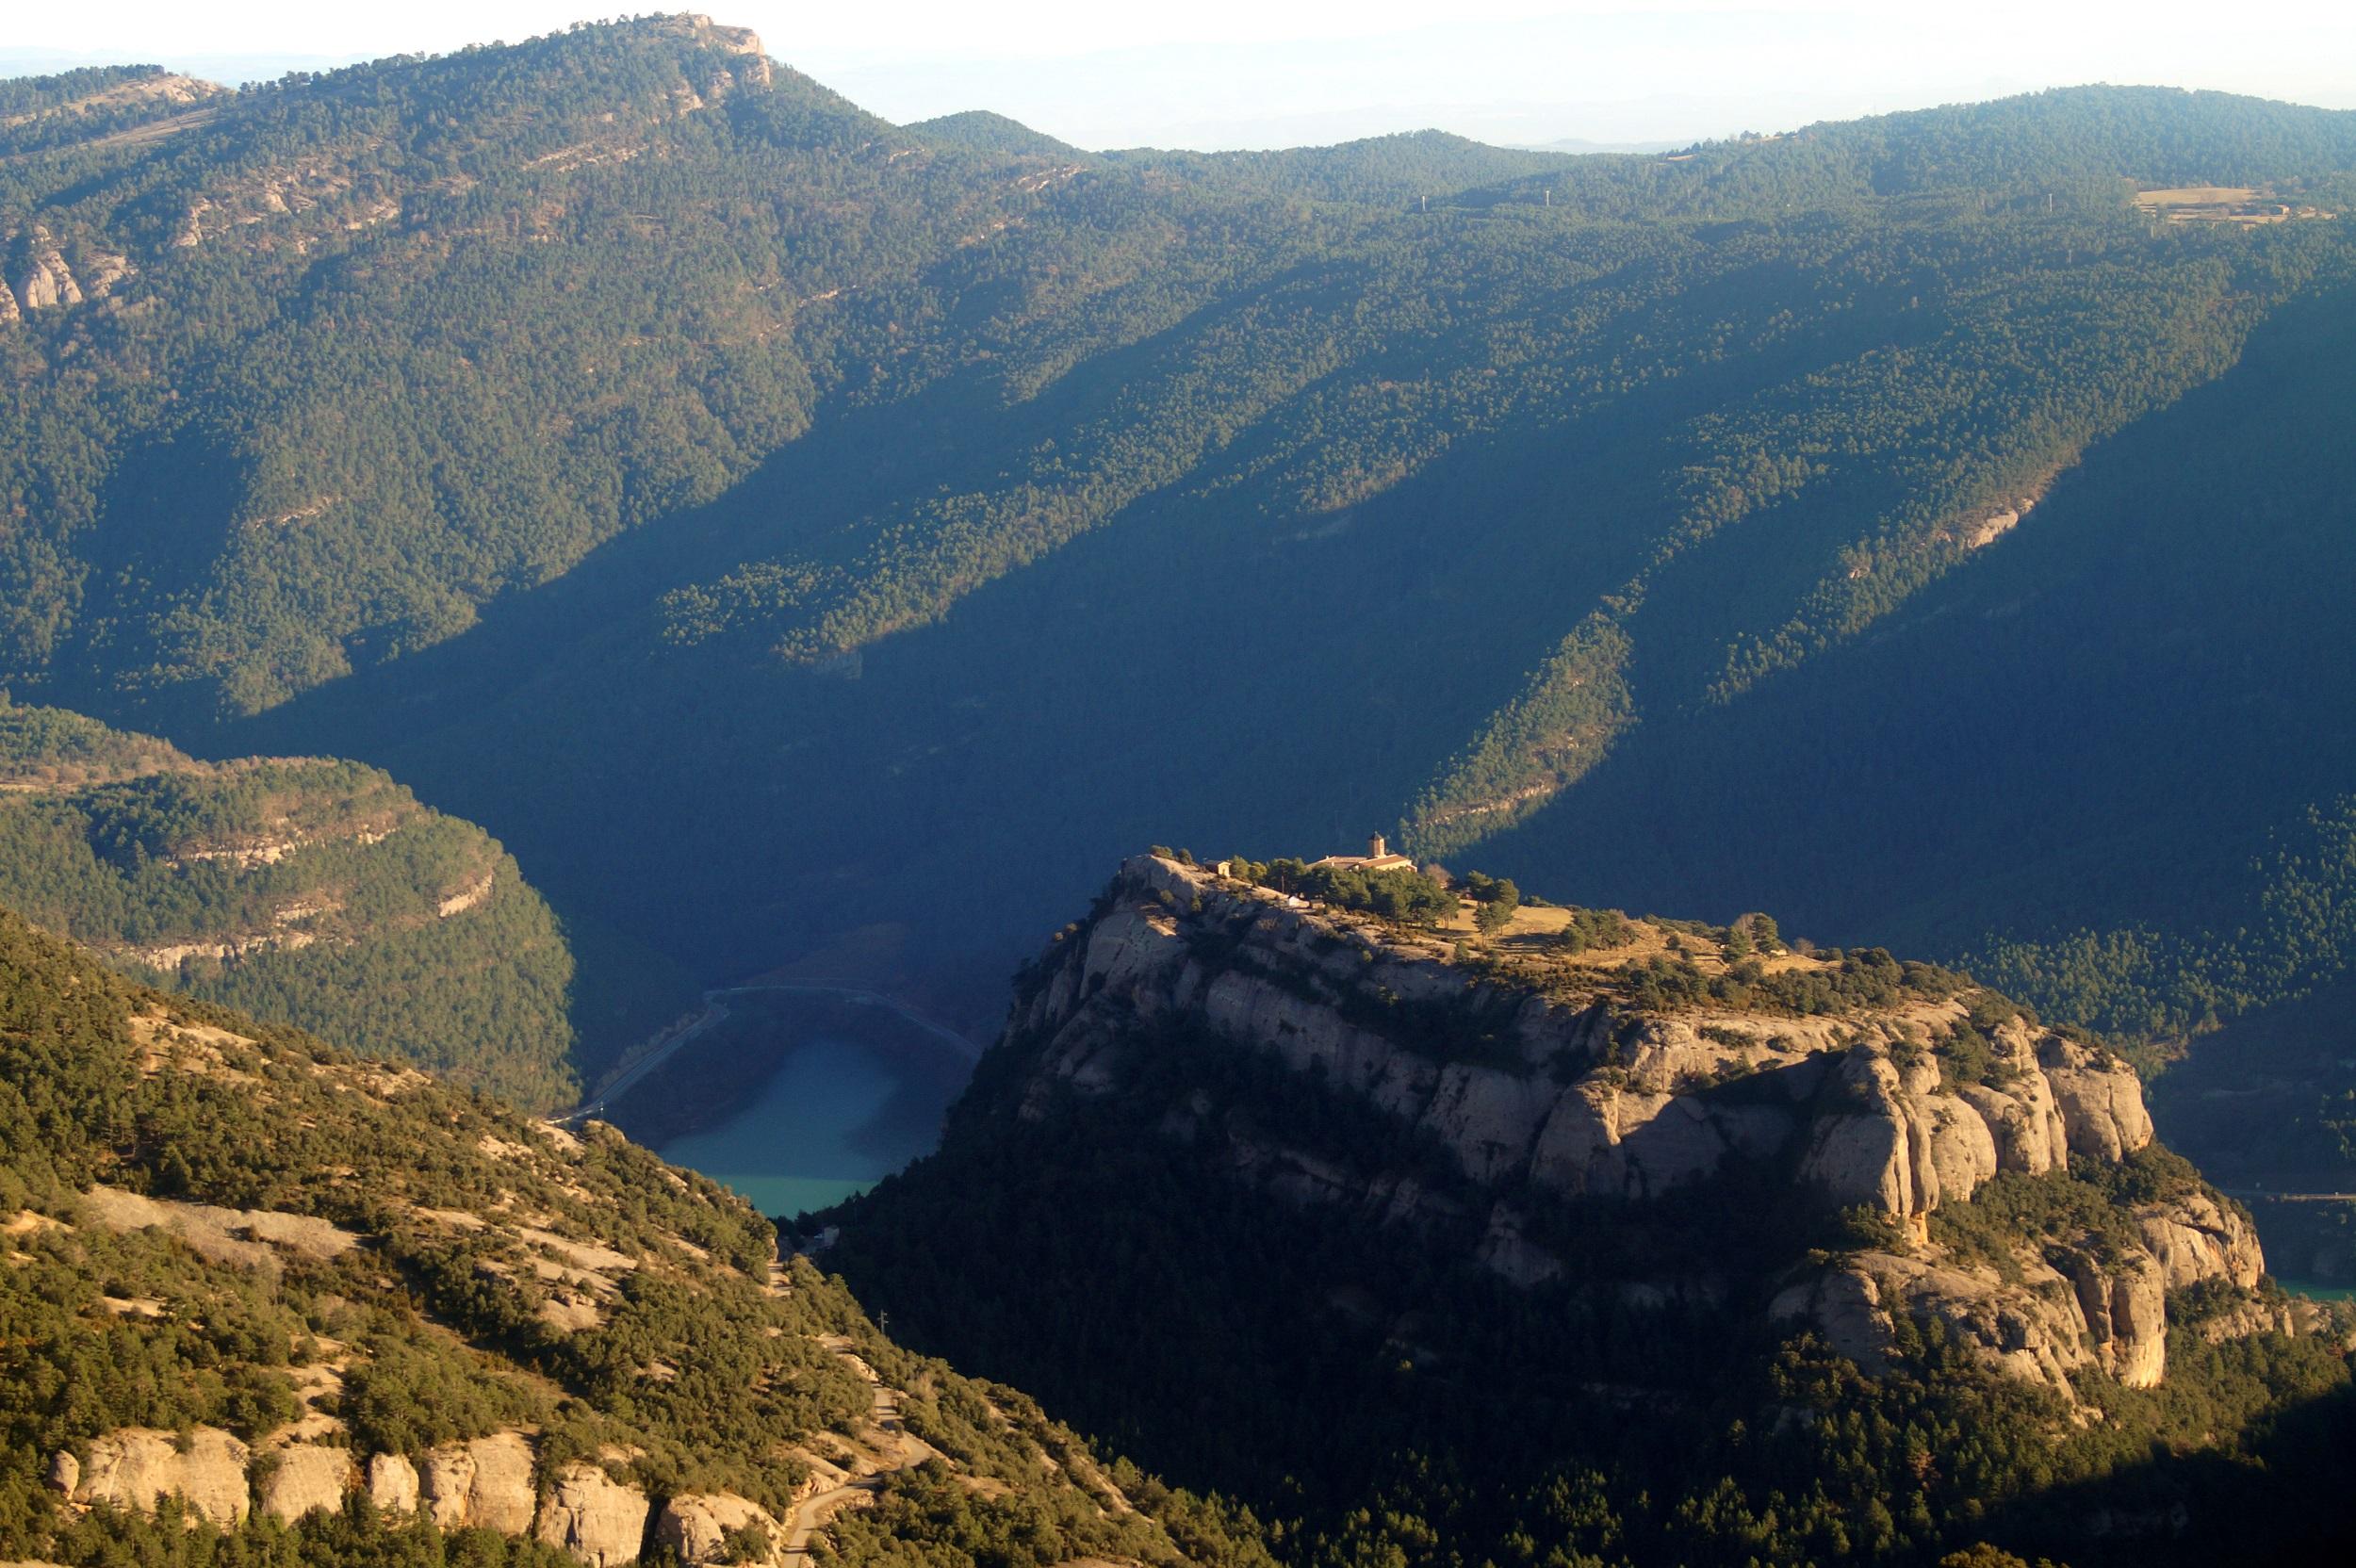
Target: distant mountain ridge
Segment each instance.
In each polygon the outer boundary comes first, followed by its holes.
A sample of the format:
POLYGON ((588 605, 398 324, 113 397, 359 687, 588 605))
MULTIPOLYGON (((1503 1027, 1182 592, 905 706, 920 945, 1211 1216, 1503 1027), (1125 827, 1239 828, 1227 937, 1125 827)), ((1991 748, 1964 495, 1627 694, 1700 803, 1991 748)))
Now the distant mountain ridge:
POLYGON ((986 110, 973 110, 947 115, 911 123, 904 128, 929 140, 982 150, 1017 154, 1074 155, 1080 150, 1007 117, 986 110))
POLYGON ((1675 151, 1686 143, 1669 140, 1641 141, 1597 141, 1575 137, 1530 144, 1530 150, 1576 155, 1618 154, 1658 154, 1675 151))

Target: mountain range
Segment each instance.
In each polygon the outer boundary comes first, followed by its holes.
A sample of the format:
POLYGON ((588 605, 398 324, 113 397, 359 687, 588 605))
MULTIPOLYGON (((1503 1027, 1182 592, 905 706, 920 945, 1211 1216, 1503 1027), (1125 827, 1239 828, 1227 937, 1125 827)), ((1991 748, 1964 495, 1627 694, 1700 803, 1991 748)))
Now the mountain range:
POLYGON ((2315 1560, 2351 1533, 2328 1462, 2350 1432, 2347 1310, 2280 1285, 2356 1279, 2355 765, 2348 408, 2356 387, 2356 116, 2215 93, 2094 86, 1661 150, 1569 155, 1425 132, 1277 152, 1084 151, 985 109, 897 126, 777 61, 744 29, 672 15, 229 88, 144 66, 0 81, 0 1554, 77 1568, 355 1560, 1076 1568, 1533 1568, 1628 1562, 2315 1560), (626 1060, 661 1069, 635 1126, 699 1127, 773 1071, 784 1016, 848 1019, 881 998, 916 1040, 997 1035, 931 1159, 790 1233, 567 1107, 626 1060), (760 979, 827 999, 727 1021, 723 988, 760 979), (1317 865, 1378 834, 1406 856, 1317 865))
MULTIPOLYGON (((1867 648, 2065 538, 2102 573, 2143 550, 2214 547, 2214 465, 2257 468, 2291 519, 2332 479, 2243 439, 2203 452, 2148 423, 2227 403, 2250 353, 2299 355, 2340 296, 2356 117, 2209 94, 2090 88, 1651 155, 1564 158, 1425 134, 1283 154, 1083 154, 987 115, 895 129, 766 59, 750 35, 688 19, 576 29, 510 48, 390 61, 235 92, 124 70, 12 84, 1 186, 10 289, 7 679, 21 694, 161 732, 201 754, 301 751, 364 759, 502 836, 552 893, 722 976, 897 925, 911 967, 962 966, 983 990, 1107 855, 1169 833, 1283 848, 1392 824, 1418 852, 1562 875, 1631 838, 1606 800, 1640 773, 1724 776, 1709 753, 1782 702, 1838 704, 1867 648), (986 840, 1015 919, 986 939, 936 913, 986 840), (1064 807, 1020 821, 1000 808, 1053 776, 1064 807)), ((1596 868, 1595 901, 1773 904, 1834 938, 1864 930, 1948 953, 2168 920, 2188 940, 2266 839, 2337 795, 2344 768, 2329 757, 2201 826, 2214 858, 2128 896, 2073 872, 2059 931, 2025 897, 1954 896, 1952 867, 1879 858, 1905 887, 1942 889, 1937 922, 1859 881, 1839 848, 1804 872, 1709 854, 1707 876, 1596 868)), ((2329 587, 2262 544, 2245 571, 2291 595, 2250 657, 2315 662, 2329 587)), ((1997 880, 2055 865, 1985 818, 1939 835, 1997 880)), ((2240 694, 2217 688, 2178 712, 2198 744, 2254 743, 2240 694)), ((1819 776, 1749 787, 1771 825, 1834 809, 1819 776)), ((2241 375, 2321 408, 2335 359, 2241 375)), ((1904 776, 1862 809, 1896 825, 1949 805, 1904 776)), ((1988 661, 1964 647, 1906 660, 1969 681, 1988 661)), ((1948 725, 1955 752, 2001 749, 1988 718, 1948 725)), ((2074 737, 2100 693, 2042 695, 2074 737)), ((2003 707, 1979 686, 1923 705, 2003 707)), ((1824 775, 1868 766, 1823 741, 1824 775)))

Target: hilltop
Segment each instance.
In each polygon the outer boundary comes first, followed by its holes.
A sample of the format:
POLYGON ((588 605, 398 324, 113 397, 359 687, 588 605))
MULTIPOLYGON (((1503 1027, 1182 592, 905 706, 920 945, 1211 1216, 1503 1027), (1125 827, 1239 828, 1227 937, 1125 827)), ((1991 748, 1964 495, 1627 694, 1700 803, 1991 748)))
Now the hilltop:
POLYGON ((66 711, 0 699, 0 900, 131 975, 271 1020, 340 1036, 367 1052, 400 1056, 534 1107, 570 1103, 581 1078, 694 999, 647 956, 635 956, 643 972, 578 977, 572 941, 510 855, 478 826, 432 810, 382 771, 337 760, 265 758, 203 762, 153 737, 118 730, 66 711))
POLYGON ((217 1563, 294 1553, 310 1561, 506 1562, 609 1568, 644 1558, 689 1565, 904 1561, 920 1553, 1041 1568, 1088 1556, 1144 1565, 1265 1562, 1250 1526, 1091 1452, 1017 1391, 967 1379, 882 1335, 843 1287, 800 1260, 778 1260, 769 1224, 710 1182, 669 1168, 600 1123, 568 1133, 392 1063, 351 1056, 306 1036, 123 981, 0 910, 0 1558, 91 1567, 134 1554, 217 1563))
POLYGON ((1003 115, 986 110, 970 110, 914 122, 904 128, 912 134, 933 142, 996 152, 1038 155, 1061 157, 1082 155, 1077 148, 1003 115))
POLYGON ((2235 1449, 2323 1392, 2347 1404, 2348 1322, 2272 1285, 2247 1214, 2154 1140, 2137 1078, 2121 1060, 1955 973, 1873 950, 1807 951, 1756 914, 1725 927, 1497 898, 1385 919, 1348 878, 1320 897, 1296 864, 1203 866, 1139 856, 1023 975, 1013 1013, 934 1156, 838 1212, 844 1274, 918 1341, 1057 1393, 1075 1415, 1173 1470, 1302 1516, 1311 1540, 1371 1542, 1430 1528, 1473 1551, 1530 1532, 1613 1560, 1741 1560, 1743 1540, 1772 1541, 1771 1560, 1863 1551, 1925 1560, 1977 1538, 2104 1561, 2098 1535, 2144 1487, 2180 1488, 2185 1543, 2221 1540, 2240 1527, 2230 1489, 2135 1474, 2152 1442, 2235 1449), (1799 1434, 1855 1422, 1878 1434, 1829 1456, 1799 1434), (1576 1526, 1546 1500, 1568 1486, 1589 1500, 1576 1526), (1254 1465, 1298 1478, 1298 1493, 1253 1489, 1254 1465), (1909 1474, 1901 1456, 1925 1444, 1941 1463, 1909 1474), (1442 1483, 1413 1479, 1431 1455, 1446 1454, 1442 1483), (1304 1408, 1269 1416, 1272 1390, 1304 1408))

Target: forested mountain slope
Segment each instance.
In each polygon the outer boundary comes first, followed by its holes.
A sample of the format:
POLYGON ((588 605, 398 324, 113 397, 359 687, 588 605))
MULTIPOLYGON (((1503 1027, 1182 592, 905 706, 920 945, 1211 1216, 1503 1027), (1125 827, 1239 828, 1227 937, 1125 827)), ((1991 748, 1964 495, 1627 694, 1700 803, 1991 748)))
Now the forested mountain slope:
POLYGON ((711 1183, 668 1168, 601 1123, 569 1133, 395 1065, 352 1057, 308 1037, 126 983, 0 910, 0 1559, 97 1568, 134 1562, 239 1563, 734 1564, 941 1562, 1041 1568, 1090 1557, 1161 1567, 1268 1561, 1250 1522, 1093 1456, 1027 1398, 908 1352, 878 1331, 843 1287, 802 1262, 778 1263, 769 1224, 711 1183))
MULTIPOLYGON (((188 101, 60 115, 121 83, 31 83, 0 174, 10 285, 46 280, 0 334, 2 667, 13 686, 224 756, 295 750, 366 759, 502 837, 562 907, 603 918, 716 977, 859 943, 990 996, 1023 930, 1053 918, 1115 848, 1158 833, 1277 846, 1399 822, 1416 851, 1563 870, 1598 760, 1642 738, 1753 712, 1962 566, 1977 572, 2043 533, 2084 460, 2233 372, 2254 334, 2348 281, 2356 116, 2168 90, 2082 89, 1647 155, 1550 159, 1426 134, 1268 155, 1081 154, 985 116, 893 128, 765 58, 750 35, 689 19, 649 19, 188 101), (1003 918, 968 917, 976 855, 989 856, 1003 918)), ((1941 952, 1982 951, 2046 918, 1978 899, 1941 952)), ((1950 838, 1993 845, 1993 876, 2031 864, 1986 815, 1950 838)), ((1865 929, 1888 904, 1817 908, 1792 890, 1816 930, 1865 929)), ((2105 927, 2142 914, 2095 898, 2081 919, 2105 927)), ((2166 897, 2216 890, 2191 866, 2166 897)), ((2193 692, 2183 723, 2218 727, 2193 692)))
MULTIPOLYGON (((572 943, 512 858, 478 826, 430 810, 381 771, 319 758, 200 762, 152 738, 115 730, 62 710, 16 705, 0 696, 0 900, 127 972, 270 1020, 336 1034, 375 1054, 401 1056, 533 1107, 569 1104, 586 1073, 693 1002, 694 992, 645 955, 632 972, 578 975, 572 943)), ((624 971, 619 956, 592 946, 593 956, 624 971)))
MULTIPOLYGON (((1627 907, 1775 906, 1800 930, 1841 939, 1873 929, 1955 959, 2051 1014, 2123 1035, 2168 1037, 2334 986, 2356 959, 2349 804, 2356 753, 2336 715, 2354 710, 2356 537, 2348 528, 2356 476, 2342 413, 2356 397, 2356 295, 2342 289, 2299 306, 2259 332, 2234 370, 2090 453, 1998 547, 1919 596, 1868 637, 1739 702, 1659 716, 1632 733, 1566 805, 1481 846, 1482 859, 1627 907)), ((2330 1119, 2351 1081, 2343 1046, 2268 1062, 2264 1024, 2218 1038, 2204 1084, 2270 1096, 2184 1129, 2186 1150, 2252 1179, 2343 1189, 2356 1166, 2330 1119)), ((2162 1086, 2163 1123, 2183 1101, 2162 1086)))
POLYGON ((1328 874, 1292 862, 1209 869, 1140 856, 1025 969, 1007 1027, 953 1116, 942 1151, 835 1213, 845 1276, 917 1341, 1047 1390, 1093 1430, 1285 1520, 1286 1554, 1302 1561, 1927 1562, 1979 1542, 2084 1564, 2329 1557, 2356 1526, 2315 1468, 2351 1419, 2348 1316, 2285 1298, 2267 1280, 2247 1216, 2151 1137, 2135 1075, 2099 1047, 1953 973, 1872 950, 1797 952, 1759 914, 1722 926, 1540 905, 1475 882, 1502 920, 1430 903, 1415 872, 1328 874))

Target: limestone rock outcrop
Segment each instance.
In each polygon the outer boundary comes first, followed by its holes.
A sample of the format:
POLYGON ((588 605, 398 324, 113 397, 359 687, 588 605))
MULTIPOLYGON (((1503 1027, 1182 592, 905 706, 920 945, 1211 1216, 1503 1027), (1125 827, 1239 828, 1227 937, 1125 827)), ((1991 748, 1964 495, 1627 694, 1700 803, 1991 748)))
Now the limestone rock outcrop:
POLYGON ((420 1496, 439 1528, 482 1527, 511 1536, 530 1532, 535 1512, 532 1450, 522 1433, 509 1431, 431 1449, 418 1468, 420 1496))
POLYGON ((2120 1381, 2134 1387, 2152 1387, 2160 1381, 2165 1366, 2166 1313, 2164 1273, 2149 1255, 2132 1250, 2106 1266, 2083 1250, 2069 1257, 2070 1274, 2097 1359, 2120 1381))
POLYGON ((24 242, 23 257, 10 278, 17 302, 27 312, 80 303, 84 295, 79 284, 46 228, 36 226, 24 242))
MULTIPOLYGON (((1950 1255, 1933 1239, 1930 1217, 2007 1172, 2033 1177, 2066 1169, 2073 1157, 2115 1165, 2151 1143, 2152 1127, 2134 1071, 2095 1046, 2042 1028, 1955 978, 1918 989, 1893 984, 1853 1004, 1751 1012, 1735 1001, 1641 1006, 1612 985, 1610 965, 1460 963, 1452 945, 1154 856, 1130 859, 1090 919, 1056 940, 1029 977, 1006 1029, 1036 1062, 1016 1108, 1032 1120, 1051 1115, 1057 1096, 1121 1094, 1156 1030, 1193 1030, 1225 1039, 1371 1106, 1444 1150, 1464 1184, 1433 1185, 1218 1107, 1203 1096, 1168 1108, 1157 1124, 1235 1176, 1293 1205, 1329 1205, 1455 1237, 1464 1253, 1513 1283, 1534 1288, 1564 1277, 1567 1264, 1533 1237, 1521 1205, 1543 1197, 1650 1200, 1741 1167, 1790 1171, 1828 1208, 1863 1208, 1889 1217, 1894 1244, 1785 1282, 1773 1307, 1869 1364, 1887 1354, 1897 1315, 1939 1317, 2001 1369, 2059 1388, 2087 1366, 2141 1386, 2164 1375, 2168 1291, 2213 1279, 2252 1288, 2265 1266, 2247 1219, 2197 1184, 2131 1212, 2129 1230, 2047 1237, 2003 1263, 1950 1255)), ((1787 972, 1828 966, 1794 955, 1776 959, 1787 972)))
POLYGON ((333 1512, 340 1510, 354 1479, 354 1463, 349 1449, 298 1442, 280 1449, 258 1488, 263 1511, 289 1524, 314 1511, 333 1512))
MULTIPOLYGON (((2001 1086, 1983 1084, 1965 1085, 1956 1092, 1976 1112, 1991 1135, 2000 1170, 2039 1174, 2067 1163, 2068 1130, 2055 1101, 2051 1082, 2042 1072, 2019 1074, 2001 1086)), ((2006 1031, 1999 1034, 1999 1042, 2012 1047, 2021 1037, 2020 1031, 2006 1031)))
POLYGON ((1924 1215, 1943 1200, 1963 1200, 1999 1169, 1995 1135, 1983 1115, 1960 1095, 1941 1092, 1939 1068, 1924 1059, 1902 1068, 1888 1055, 1865 1049, 1849 1051, 1831 1076, 1836 1107, 1817 1117, 1799 1172, 1839 1204, 1873 1206, 1898 1217, 1924 1215))
POLYGON ((379 1511, 390 1516, 414 1514, 418 1508, 421 1494, 419 1475, 415 1464, 407 1457, 397 1454, 376 1454, 369 1459, 367 1476, 367 1489, 371 1502, 379 1511))
POLYGON ((745 1498, 728 1493, 677 1495, 667 1501, 655 1518, 654 1544, 674 1553, 685 1568, 704 1568, 726 1561, 743 1560, 732 1557, 728 1538, 731 1533, 758 1530, 765 1534, 771 1544, 767 1557, 749 1568, 780 1560, 784 1543, 784 1527, 768 1511, 745 1498))
POLYGON ((2120 1064, 2101 1062, 2087 1048, 2057 1037, 2047 1037, 2038 1046, 2038 1065, 2052 1087, 2066 1133, 2070 1152, 2113 1163, 2151 1143, 2154 1131, 2136 1078, 2120 1064))
MULTIPOLYGON (((363 1467, 349 1448, 310 1442, 286 1442, 259 1457, 229 1433, 199 1427, 184 1450, 172 1433, 142 1429, 111 1431, 91 1443, 87 1463, 69 1451, 53 1455, 44 1478, 77 1503, 152 1512, 164 1497, 176 1497, 196 1513, 223 1527, 240 1524, 254 1508, 291 1525, 313 1513, 339 1511, 352 1489, 363 1485, 375 1509, 392 1518, 411 1516, 424 1507, 444 1530, 476 1527, 535 1540, 571 1554, 589 1568, 618 1568, 640 1558, 654 1510, 645 1493, 587 1463, 562 1465, 542 1499, 535 1489, 533 1450, 525 1434, 513 1430, 435 1447, 419 1462, 390 1452, 370 1455, 363 1467)), ((760 1523, 778 1540, 776 1519, 743 1498, 723 1494, 675 1498, 665 1506, 657 1534, 689 1564, 718 1560, 728 1533, 760 1523)))
POLYGON ((1915 1036, 1962 1027, 1962 1002, 1927 1003, 1853 1018, 1677 1018, 1541 994, 1450 963, 1436 946, 1395 939, 1343 918, 1150 856, 1124 864, 1113 903, 1056 952, 1009 1027, 1042 1039, 1049 1076, 1081 1093, 1104 1093, 1124 1071, 1124 1039, 1135 1025, 1187 1021, 1275 1055, 1437 1135, 1476 1182, 1523 1179, 1553 1192, 1645 1197, 1715 1174, 1728 1159, 1799 1151, 1801 1174, 1834 1199, 1912 1219, 1970 1194, 2001 1169, 2037 1173, 2061 1167, 2071 1152, 2113 1162, 2151 1142, 2151 1128, 2134 1072, 2090 1048, 2010 1020, 1993 1030, 1988 1081, 1956 1082, 1915 1036), (1489 1036, 1488 1061, 1449 1060, 1423 1036, 1467 1021, 1489 1036))
POLYGON ((613 1568, 639 1558, 650 1511, 646 1496, 636 1488, 612 1479, 600 1467, 575 1462, 563 1466, 552 1481, 548 1496, 541 1507, 536 1534, 542 1544, 564 1550, 592 1568, 613 1568))
POLYGON ((2254 1227, 2241 1212, 2207 1194, 2195 1194, 2169 1204, 2149 1206, 2137 1211, 2137 1224, 2144 1245, 2162 1268, 2166 1286, 2174 1290, 2209 1279, 2225 1279, 2244 1290, 2256 1286, 2266 1267, 2254 1227))
POLYGON ((91 1441, 88 1461, 81 1465, 73 1496, 76 1502, 107 1505, 121 1510, 152 1512, 164 1497, 178 1497, 188 1509, 220 1526, 240 1525, 251 1513, 247 1446, 224 1430, 199 1426, 183 1452, 173 1433, 141 1429, 126 1429, 105 1434, 91 1441))
POLYGON ((1868 1251, 1787 1287, 1770 1304, 1771 1317, 1807 1324, 1835 1348, 1873 1371, 1883 1367, 1894 1340, 1897 1314, 1935 1313, 2004 1371, 2026 1380, 2066 1388, 2069 1374, 2093 1362, 2069 1283, 2048 1268, 2017 1285, 1994 1288, 1973 1272, 1893 1254, 1868 1251))

